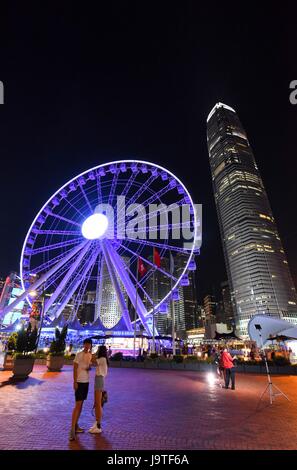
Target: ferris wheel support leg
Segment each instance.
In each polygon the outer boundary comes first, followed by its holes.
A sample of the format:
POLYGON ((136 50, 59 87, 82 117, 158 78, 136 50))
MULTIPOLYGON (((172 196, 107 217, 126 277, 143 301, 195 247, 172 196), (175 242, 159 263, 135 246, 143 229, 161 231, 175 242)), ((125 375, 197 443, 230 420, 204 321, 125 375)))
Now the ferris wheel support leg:
POLYGON ((46 273, 44 274, 18 297, 9 305, 4 308, 0 314, 0 319, 1 319, 27 297, 30 291, 37 289, 51 276, 57 271, 66 263, 86 245, 89 241, 84 241, 73 249, 70 253, 63 258, 54 266, 46 273))
POLYGON ((80 264, 82 260, 90 246, 91 242, 90 240, 81 251, 75 262, 74 262, 69 270, 51 296, 45 304, 44 310, 44 314, 46 313, 58 297, 61 292, 65 287, 68 281, 71 277, 72 275, 80 264))
MULTIPOLYGON (((109 253, 112 261, 122 282, 129 297, 135 309, 136 307, 136 289, 131 280, 126 270, 126 267, 122 259, 114 249, 107 239, 105 242, 107 244, 109 253)), ((146 331, 152 336, 153 331, 152 327, 148 321, 148 313, 141 299, 138 295, 137 304, 137 314, 146 331)), ((155 327, 155 335, 159 335, 157 330, 155 327)))
POLYGON ((114 266, 110 256, 109 246, 108 249, 105 239, 101 243, 102 251, 104 256, 111 280, 115 290, 117 297, 122 313, 125 323, 129 331, 133 331, 128 309, 116 275, 114 271, 114 266))
MULTIPOLYGON (((98 255, 97 253, 92 257, 91 257, 90 261, 85 267, 83 271, 77 276, 77 280, 76 280, 66 296, 63 300, 56 312, 55 315, 56 318, 59 317, 62 312, 67 304, 70 300, 81 283, 83 278, 86 276, 89 270, 95 261, 95 260, 98 255)), ((71 317, 71 322, 73 319, 71 315, 71 317)))

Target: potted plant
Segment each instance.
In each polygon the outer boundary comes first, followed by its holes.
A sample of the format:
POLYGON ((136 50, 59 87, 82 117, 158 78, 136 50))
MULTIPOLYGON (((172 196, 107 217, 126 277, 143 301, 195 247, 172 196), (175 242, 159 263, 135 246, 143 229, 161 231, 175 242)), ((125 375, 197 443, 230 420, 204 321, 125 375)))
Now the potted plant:
POLYGON ((46 364, 49 371, 53 371, 57 372, 61 370, 64 364, 64 360, 66 344, 67 329, 68 329, 66 324, 61 331, 57 328, 55 330, 55 339, 51 343, 49 353, 47 357, 47 362, 46 364))
POLYGON ((27 329, 23 326, 17 334, 15 352, 14 357, 13 374, 15 378, 27 378, 32 371, 33 370, 35 357, 32 353, 36 349, 37 339, 37 328, 32 329, 31 323, 27 328, 27 329))
POLYGON ((17 335, 16 331, 9 336, 7 343, 7 351, 4 356, 4 361, 3 366, 4 370, 13 370, 14 356, 14 352, 16 349, 16 345, 17 335))

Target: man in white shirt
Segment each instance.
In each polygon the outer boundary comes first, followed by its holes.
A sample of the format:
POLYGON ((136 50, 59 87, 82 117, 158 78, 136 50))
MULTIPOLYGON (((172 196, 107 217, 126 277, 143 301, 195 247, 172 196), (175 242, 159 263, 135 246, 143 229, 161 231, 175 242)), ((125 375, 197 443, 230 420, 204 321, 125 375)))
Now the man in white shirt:
POLYGON ((72 424, 70 433, 69 440, 76 440, 76 433, 85 431, 79 427, 78 422, 80 415, 82 410, 83 402, 87 398, 89 386, 89 371, 91 367, 92 355, 91 351, 92 349, 92 339, 85 339, 83 343, 83 351, 76 354, 73 365, 73 377, 74 381, 73 385, 75 392, 75 397, 76 403, 72 413, 72 424))

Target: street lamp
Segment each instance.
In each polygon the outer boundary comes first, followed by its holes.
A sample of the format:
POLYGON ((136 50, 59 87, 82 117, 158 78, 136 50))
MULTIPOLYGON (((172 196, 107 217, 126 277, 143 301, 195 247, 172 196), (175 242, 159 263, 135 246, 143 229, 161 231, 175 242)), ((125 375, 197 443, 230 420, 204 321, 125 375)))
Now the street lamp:
POLYGON ((36 345, 35 353, 37 352, 42 329, 43 323, 44 312, 45 300, 45 294, 44 285, 42 286, 41 301, 40 299, 41 305, 40 322, 40 326, 37 338, 36 345))

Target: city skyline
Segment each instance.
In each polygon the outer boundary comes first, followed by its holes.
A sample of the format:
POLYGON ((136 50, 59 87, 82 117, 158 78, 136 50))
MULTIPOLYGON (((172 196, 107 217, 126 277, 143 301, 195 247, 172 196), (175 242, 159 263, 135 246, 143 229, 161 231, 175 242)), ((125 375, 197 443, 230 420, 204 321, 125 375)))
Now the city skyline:
MULTIPOLYGON (((195 5, 178 7, 169 11, 163 6, 158 9, 158 16, 148 11, 146 20, 136 20, 128 30, 120 20, 122 7, 118 17, 106 7, 106 14, 113 18, 108 27, 103 25, 99 32, 95 17, 77 31, 65 14, 54 29, 50 12, 38 22, 38 8, 33 15, 23 10, 22 20, 8 9, 3 33, 13 31, 15 40, 3 47, 1 80, 5 88, 5 103, 0 108, 0 142, 3 178, 0 185, 1 215, 0 274, 5 277, 11 270, 18 271, 21 248, 27 230, 37 211, 58 186, 76 174, 99 163, 132 156, 160 163, 178 174, 189 190, 195 202, 203 204, 204 238, 196 277, 199 300, 215 285, 216 289, 226 277, 211 183, 205 134, 205 119, 212 106, 219 101, 228 103, 237 110, 246 127, 270 201, 296 286, 297 277, 296 226, 289 202, 297 200, 294 172, 296 167, 294 131, 296 108, 289 101, 289 85, 294 77, 292 66, 294 62, 293 42, 288 37, 296 30, 286 17, 286 30, 281 40, 274 34, 283 18, 263 9, 262 13, 270 18, 264 35, 261 11, 253 21, 253 36, 249 34, 250 12, 239 22, 235 11, 226 16, 221 5, 218 16, 212 17, 195 5), (45 40, 37 43, 32 36, 27 34, 28 28, 45 40), (220 37, 220 45, 231 54, 223 54, 215 37, 220 37), (151 24, 154 24, 155 42, 151 41, 151 24), (30 70, 22 77, 19 70, 30 70), (212 36, 208 33, 214 30, 218 33, 212 36), (116 38, 119 33, 122 39, 120 43, 116 38), (65 30, 69 33, 65 42, 65 30), (274 54, 283 49, 284 53, 274 54)), ((80 24, 80 12, 73 7, 74 22, 80 24)), ((132 18, 138 11, 131 9, 132 18)))

